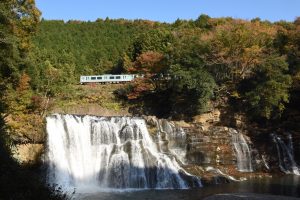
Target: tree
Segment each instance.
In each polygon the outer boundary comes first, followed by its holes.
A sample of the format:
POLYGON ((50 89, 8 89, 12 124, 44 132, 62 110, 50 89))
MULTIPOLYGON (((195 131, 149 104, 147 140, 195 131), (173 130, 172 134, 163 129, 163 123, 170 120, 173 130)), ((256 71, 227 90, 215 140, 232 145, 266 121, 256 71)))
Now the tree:
POLYGON ((135 62, 135 68, 133 69, 131 69, 131 71, 140 73, 145 74, 149 73, 153 74, 154 73, 158 73, 162 72, 163 68, 165 67, 163 63, 164 55, 161 53, 152 51, 148 51, 143 53, 138 56, 135 62))
POLYGON ((26 68, 28 62, 27 58, 27 54, 30 48, 30 38, 32 34, 36 29, 39 21, 40 12, 35 6, 34 0, 4 0, 0 2, 0 34, 1 38, 0 43, 1 48, 0 55, 0 60, 1 64, 0 75, 3 78, 16 78, 21 74, 18 73, 26 68))
POLYGON ((25 72, 29 65, 30 61, 28 55, 31 46, 30 41, 32 33, 36 30, 39 19, 40 13, 35 6, 35 2, 32 0, 25 0, 21 1, 17 0, 4 0, 0 2, 0 37, 1 35, 0 44, 0 77, 2 82, 0 84, 6 85, 5 90, 1 92, 5 94, 5 98, 2 98, 0 104, 5 104, 8 106, 4 113, 17 113, 24 112, 29 105, 32 92, 29 82, 30 82, 30 77, 25 72))
MULTIPOLYGON (((133 23, 133 21, 127 20, 113 20, 109 19, 105 21, 88 22, 72 23, 66 23, 60 20, 45 20, 40 23, 39 30, 33 38, 34 47, 32 54, 33 59, 37 61, 36 65, 43 66, 38 63, 43 63, 48 60, 57 68, 65 71, 66 64, 71 67, 75 67, 73 76, 98 74, 107 73, 111 73, 113 68, 119 65, 123 55, 127 53, 128 57, 133 52, 129 52, 129 47, 131 47, 134 39, 139 35, 143 33, 148 32, 152 25, 143 23, 133 23)), ((71 76, 66 77, 74 80, 68 82, 75 83, 74 78, 71 76)), ((112 71, 116 72, 116 68, 112 71)), ((35 79, 33 82, 37 82, 35 79)))
POLYGON ((172 40, 172 36, 170 32, 163 30, 157 30, 155 29, 146 33, 145 33, 138 36, 133 43, 132 51, 131 53, 132 57, 131 59, 126 54, 123 58, 123 68, 130 73, 138 74, 142 74, 142 76, 134 81, 130 86, 127 91, 127 99, 137 99, 142 97, 149 92, 153 92, 159 88, 157 88, 159 85, 158 80, 154 81, 155 77, 165 71, 167 66, 165 62, 165 58, 164 54, 167 50, 170 45, 172 40))
POLYGON ((268 52, 268 48, 272 45, 272 40, 276 32, 275 32, 274 28, 264 25, 259 22, 252 23, 241 21, 229 23, 218 26, 212 34, 207 34, 203 39, 209 43, 209 52, 205 56, 205 61, 207 64, 208 69, 214 76, 217 82, 232 81, 236 83, 252 75, 252 72, 264 57, 264 52, 268 52))
POLYGON ((155 29, 148 32, 141 34, 134 40, 133 45, 132 58, 134 62, 138 56, 143 53, 151 51, 154 51, 162 53, 166 52, 166 51, 171 44, 173 40, 173 35, 169 31, 161 29, 155 29))
POLYGON ((274 55, 270 55, 269 57, 265 58, 263 62, 254 71, 255 75, 248 79, 242 82, 240 90, 243 95, 242 97, 245 101, 247 110, 253 118, 262 118, 269 119, 274 117, 278 117, 282 113, 285 108, 285 104, 289 102, 289 90, 291 86, 291 76, 287 74, 288 66, 286 62, 284 57, 274 55))
POLYGON ((135 80, 131 85, 128 91, 127 95, 128 99, 137 99, 150 92, 158 89, 159 83, 158 85, 159 80, 155 80, 155 78, 158 74, 162 73, 166 66, 163 62, 164 58, 164 54, 157 52, 150 51, 148 52, 142 53, 136 60, 135 62, 123 62, 128 66, 127 71, 130 73, 137 74, 141 74, 142 76, 136 79, 135 80))
POLYGON ((130 72, 130 71, 134 70, 134 62, 132 62, 130 58, 127 54, 123 54, 125 55, 123 56, 121 62, 121 66, 122 70, 126 72, 130 72))
POLYGON ((211 29, 213 28, 211 27, 213 27, 211 22, 210 21, 211 18, 207 15, 203 14, 201 15, 196 19, 194 23, 195 23, 196 27, 197 27, 208 30, 211 29))
POLYGON ((30 102, 31 91, 30 83, 30 78, 25 72, 29 66, 28 53, 30 50, 30 36, 34 31, 39 20, 39 12, 35 6, 34 0, 1 0, 0 4, 0 88, 0 150, 1 154, 0 159, 0 199, 61 199, 65 198, 63 195, 59 194, 52 188, 45 186, 38 175, 29 170, 24 167, 20 167, 18 163, 11 157, 11 134, 12 130, 8 133, 7 124, 4 118, 13 111, 24 115, 26 108, 30 102), (15 97, 12 99, 9 97, 15 97))
POLYGON ((183 66, 176 64, 177 65, 172 65, 169 71, 171 77, 170 88, 174 96, 172 104, 173 104, 173 109, 182 112, 186 114, 193 115, 209 111, 209 102, 213 96, 214 90, 216 86, 215 82, 212 76, 205 69, 197 68, 191 68, 189 69, 183 66))
POLYGON ((31 104, 31 100, 33 93, 33 92, 30 86, 30 78, 26 73, 22 73, 20 77, 19 82, 16 87, 16 92, 11 91, 7 93, 9 94, 7 95, 12 95, 13 99, 11 99, 8 101, 6 102, 10 102, 9 105, 10 109, 9 110, 14 112, 14 114, 19 114, 26 113, 31 104))

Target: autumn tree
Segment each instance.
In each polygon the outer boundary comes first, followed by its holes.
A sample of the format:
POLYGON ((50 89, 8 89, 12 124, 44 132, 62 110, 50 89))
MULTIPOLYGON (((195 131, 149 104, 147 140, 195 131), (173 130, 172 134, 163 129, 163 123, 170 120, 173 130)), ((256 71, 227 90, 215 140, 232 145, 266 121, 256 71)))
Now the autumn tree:
POLYGON ((272 44, 272 39, 276 32, 274 28, 267 25, 264 25, 259 22, 255 22, 251 23, 243 21, 236 21, 217 26, 215 32, 203 35, 202 40, 209 42, 209 52, 205 56, 205 62, 207 63, 209 70, 213 73, 215 78, 219 82, 226 81, 232 81, 237 82, 251 76, 254 68, 259 65, 264 54, 272 44))
POLYGON ((15 105, 10 105, 11 109, 12 110, 16 110, 19 112, 26 113, 31 104, 31 100, 33 93, 33 92, 30 85, 30 78, 26 73, 22 73, 19 79, 19 83, 17 85, 16 89, 16 93, 13 93, 15 97, 11 102, 15 102, 15 105))
POLYGON ((163 54, 158 52, 148 51, 149 52, 142 53, 136 60, 136 61, 131 64, 131 68, 127 68, 128 72, 135 74, 140 74, 140 77, 136 78, 130 87, 130 91, 127 95, 129 99, 136 99, 148 92, 158 89, 159 85, 159 81, 154 78, 164 70, 165 64, 163 63, 164 59, 164 55, 163 54))
POLYGON ((141 97, 147 93, 151 92, 158 89, 159 85, 158 80, 154 78, 165 71, 166 71, 165 54, 169 45, 171 45, 172 37, 171 33, 167 31, 163 30, 153 30, 143 34, 139 35, 135 40, 131 49, 132 53, 129 54, 133 57, 126 55, 123 58, 123 68, 128 72, 134 74, 138 74, 141 76, 136 79, 131 85, 128 90, 127 98, 131 99, 136 99, 141 97))
POLYGON ((163 69, 164 65, 163 63, 164 55, 161 53, 152 51, 148 51, 141 54, 136 58, 135 65, 134 69, 129 70, 133 72, 138 72, 144 74, 145 74, 152 73, 150 74, 156 73, 160 73, 163 69))

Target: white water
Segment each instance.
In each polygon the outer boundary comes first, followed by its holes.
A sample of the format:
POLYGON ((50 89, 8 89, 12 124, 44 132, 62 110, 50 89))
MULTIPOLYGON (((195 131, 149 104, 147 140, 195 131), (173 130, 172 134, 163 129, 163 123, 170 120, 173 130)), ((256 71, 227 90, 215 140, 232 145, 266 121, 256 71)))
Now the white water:
POLYGON ((292 138, 291 134, 288 134, 287 139, 288 139, 287 143, 284 142, 280 136, 273 134, 273 139, 276 144, 277 151, 278 155, 279 163, 280 170, 287 174, 289 174, 300 175, 300 170, 296 163, 294 159, 294 152, 293 147, 292 138))
POLYGON ((213 172, 224 177, 225 177, 230 180, 235 181, 241 181, 237 179, 232 176, 229 175, 223 172, 219 169, 212 167, 209 166, 208 168, 207 166, 205 170, 209 172, 213 172))
POLYGON ((232 134, 232 141, 234 149, 237 159, 237 165, 238 171, 245 172, 253 172, 252 163, 251 152, 249 147, 243 135, 244 134, 239 133, 236 131, 235 130, 232 134))
POLYGON ((185 163, 186 159, 186 149, 187 147, 186 134, 182 128, 177 126, 172 122, 163 119, 163 120, 156 120, 158 132, 158 148, 163 151, 170 151, 181 163, 185 163))
POLYGON ((114 117, 108 118, 104 117, 61 115, 56 114, 47 118, 48 148, 48 158, 49 166, 48 175, 49 183, 60 185, 64 188, 70 188, 74 187, 79 188, 178 188, 201 187, 200 179, 189 174, 183 169, 179 165, 171 152, 166 153, 158 150, 155 144, 149 134, 143 119, 123 117, 114 117))

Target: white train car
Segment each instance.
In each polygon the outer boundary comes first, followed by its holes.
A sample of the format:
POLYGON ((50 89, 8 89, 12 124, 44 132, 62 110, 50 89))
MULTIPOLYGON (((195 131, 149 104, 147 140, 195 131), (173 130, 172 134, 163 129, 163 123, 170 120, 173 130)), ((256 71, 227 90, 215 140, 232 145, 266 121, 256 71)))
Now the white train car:
POLYGON ((80 79, 80 84, 95 83, 121 83, 133 81, 135 78, 139 77, 139 75, 121 74, 120 75, 105 74, 103 75, 84 76, 81 76, 80 79))

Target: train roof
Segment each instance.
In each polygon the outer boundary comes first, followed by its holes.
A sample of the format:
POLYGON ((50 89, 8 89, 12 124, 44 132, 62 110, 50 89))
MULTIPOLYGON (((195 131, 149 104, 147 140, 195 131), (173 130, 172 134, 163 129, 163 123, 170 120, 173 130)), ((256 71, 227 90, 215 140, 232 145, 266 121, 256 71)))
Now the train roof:
POLYGON ((138 75, 136 74, 103 74, 101 75, 80 75, 83 76, 118 76, 131 75, 138 75))

